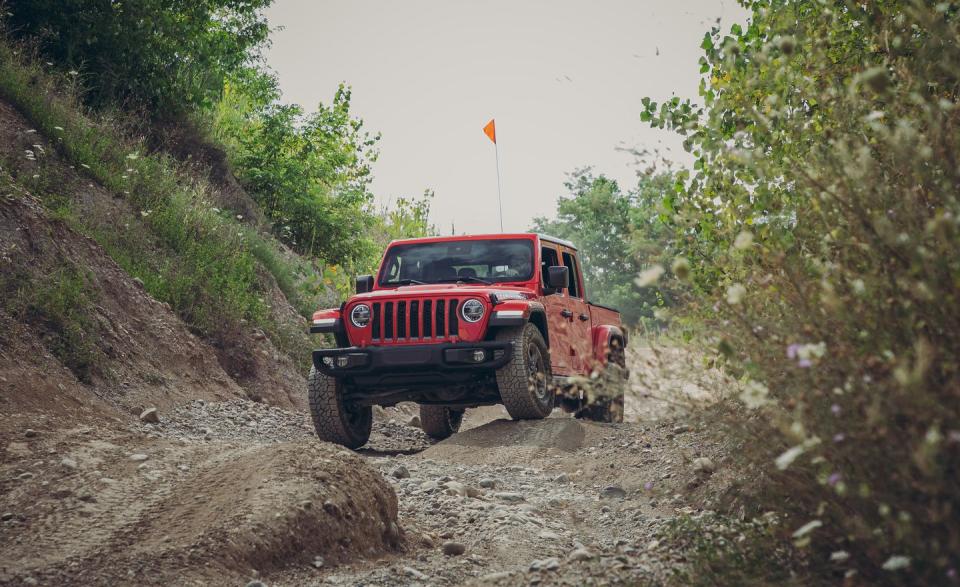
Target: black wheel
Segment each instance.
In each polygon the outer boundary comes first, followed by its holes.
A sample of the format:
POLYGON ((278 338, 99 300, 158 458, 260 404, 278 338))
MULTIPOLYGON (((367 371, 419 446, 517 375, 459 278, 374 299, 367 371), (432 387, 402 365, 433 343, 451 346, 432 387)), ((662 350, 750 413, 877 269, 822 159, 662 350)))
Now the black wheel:
POLYGON ((441 406, 425 405, 420 405, 420 412, 421 428, 430 437, 436 439, 443 439, 447 438, 458 431, 461 425, 464 413, 464 410, 457 410, 441 406))
POLYGON ((523 326, 501 329, 496 335, 496 341, 510 341, 513 345, 511 361, 496 372, 496 379, 502 402, 513 419, 542 419, 549 415, 554 406, 554 397, 549 352, 541 334, 535 325, 528 323, 523 326))
POLYGON ((318 371, 312 366, 308 382, 308 395, 311 414, 316 433, 320 439, 342 445, 348 448, 355 449, 364 445, 369 439, 372 427, 372 408, 352 405, 342 400, 343 383, 318 371))

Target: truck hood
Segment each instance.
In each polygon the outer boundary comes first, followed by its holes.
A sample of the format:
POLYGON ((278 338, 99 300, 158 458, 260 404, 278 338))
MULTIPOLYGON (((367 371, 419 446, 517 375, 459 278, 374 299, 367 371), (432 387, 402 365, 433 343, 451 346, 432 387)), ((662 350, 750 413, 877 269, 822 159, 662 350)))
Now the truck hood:
POLYGON ((533 296, 537 293, 531 288, 516 284, 508 284, 498 285, 443 283, 445 284, 430 284, 403 286, 393 289, 382 289, 355 295, 350 299, 350 303, 362 301, 375 301, 383 299, 419 297, 455 296, 471 296, 487 298, 491 292, 515 292, 533 296))

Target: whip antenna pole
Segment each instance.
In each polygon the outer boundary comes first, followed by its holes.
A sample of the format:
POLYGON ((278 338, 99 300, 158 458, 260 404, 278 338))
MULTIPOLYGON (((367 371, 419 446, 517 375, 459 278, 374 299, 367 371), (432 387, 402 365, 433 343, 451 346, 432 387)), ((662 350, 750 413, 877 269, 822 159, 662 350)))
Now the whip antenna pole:
POLYGON ((502 234, 504 231, 503 226, 502 203, 501 186, 500 171, 498 150, 498 146, 495 142, 495 153, 496 161, 497 177, 498 199, 499 212, 500 228, 502 234))
POLYGON ((501 233, 503 233, 502 197, 501 192, 501 184, 498 146, 496 138, 495 120, 491 119, 483 129, 484 134, 494 143, 495 147, 496 166, 497 176, 497 182, 498 200, 500 227, 501 233))

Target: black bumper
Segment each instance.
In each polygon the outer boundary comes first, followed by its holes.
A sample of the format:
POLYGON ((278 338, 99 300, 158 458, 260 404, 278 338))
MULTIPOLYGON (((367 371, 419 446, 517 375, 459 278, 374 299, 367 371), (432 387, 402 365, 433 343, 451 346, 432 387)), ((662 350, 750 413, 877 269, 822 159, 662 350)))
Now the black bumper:
POLYGON ((458 373, 496 370, 510 362, 512 347, 510 342, 493 341, 469 342, 355 348, 318 349, 313 352, 313 362, 318 371, 333 377, 350 377, 372 375, 406 374, 443 372, 458 373), (483 360, 478 360, 482 352, 483 360))

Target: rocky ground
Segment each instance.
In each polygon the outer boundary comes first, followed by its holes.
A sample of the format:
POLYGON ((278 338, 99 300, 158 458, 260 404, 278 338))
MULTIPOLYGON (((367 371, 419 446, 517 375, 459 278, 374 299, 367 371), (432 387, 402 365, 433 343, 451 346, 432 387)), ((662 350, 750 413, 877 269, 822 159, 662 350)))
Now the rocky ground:
POLYGON ((178 568, 192 568, 184 582, 223 584, 312 585, 513 585, 662 584, 683 564, 682 553, 671 547, 669 526, 678 515, 699 515, 729 482, 722 446, 712 444, 706 424, 680 412, 678 402, 666 402, 647 386, 628 394, 626 424, 602 424, 579 421, 558 412, 544 421, 511 422, 500 406, 470 410, 460 433, 442 442, 431 441, 417 426, 415 405, 378 410, 372 441, 357 454, 316 441, 308 414, 242 399, 212 402, 197 399, 145 417, 137 424, 108 434, 86 427, 55 434, 23 430, 23 438, 6 446, 22 456, 0 467, 3 569, 0 584, 163 582, 178 568))

